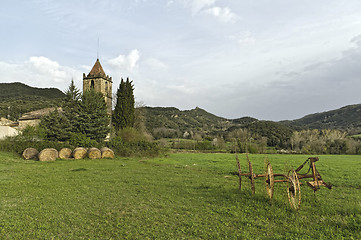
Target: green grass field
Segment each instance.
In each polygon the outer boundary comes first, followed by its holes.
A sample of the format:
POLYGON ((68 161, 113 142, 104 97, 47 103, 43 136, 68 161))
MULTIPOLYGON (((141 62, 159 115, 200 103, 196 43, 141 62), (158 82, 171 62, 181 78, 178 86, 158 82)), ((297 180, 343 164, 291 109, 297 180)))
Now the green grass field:
MULTIPOLYGON (((205 154, 185 153, 171 154, 167 157, 150 159, 134 158, 118 158, 111 160, 62 160, 51 162, 26 161, 9 153, 0 152, 0 239, 361 239, 361 156, 321 156, 316 165, 324 180, 334 185, 333 189, 322 188, 316 194, 306 185, 301 186, 302 202, 299 212, 289 208, 285 183, 275 183, 275 195, 271 204, 266 196, 262 179, 256 179, 256 194, 252 196, 249 182, 244 178, 242 190, 238 191, 238 176, 233 175, 237 170, 234 154, 205 154)), ((309 156, 299 155, 267 155, 273 166, 274 173, 285 173, 286 169, 302 164, 309 156)), ((264 155, 249 155, 256 173, 263 173, 264 155)), ((245 155, 239 155, 244 170, 247 164, 245 155)))

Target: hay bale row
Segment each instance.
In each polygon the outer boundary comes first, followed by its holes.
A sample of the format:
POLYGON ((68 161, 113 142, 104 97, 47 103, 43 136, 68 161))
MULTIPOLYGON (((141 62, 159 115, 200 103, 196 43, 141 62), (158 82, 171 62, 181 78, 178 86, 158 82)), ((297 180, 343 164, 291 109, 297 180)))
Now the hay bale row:
POLYGON ((87 150, 85 148, 81 147, 78 147, 74 149, 72 153, 73 158, 76 159, 82 159, 86 157, 87 155, 87 150))
POLYGON ((110 149, 106 147, 102 147, 100 151, 101 151, 101 157, 104 158, 112 158, 110 159, 114 158, 114 152, 110 149))
POLYGON ((69 148, 62 148, 59 152, 59 158, 62 159, 68 159, 72 158, 72 153, 73 151, 69 148))
POLYGON ((38 160, 38 155, 39 153, 37 149, 33 148, 29 148, 25 149, 22 155, 25 160, 31 160, 29 159, 38 160))
POLYGON ((45 148, 47 149, 43 149, 38 155, 39 162, 40 161, 55 161, 59 156, 58 151, 56 149, 52 148, 45 148))
POLYGON ((54 161, 58 158, 63 159, 72 159, 70 158, 78 159, 82 159, 87 157, 91 159, 110 158, 114 158, 114 153, 111 149, 104 147, 100 149, 94 148, 86 149, 82 147, 77 147, 73 151, 69 148, 62 148, 59 152, 53 148, 49 148, 43 149, 40 153, 34 148, 28 148, 24 150, 23 155, 24 160, 31 160, 29 159, 44 161, 54 161))
POLYGON ((87 153, 88 157, 91 159, 100 159, 102 157, 101 152, 98 148, 90 148, 87 153))

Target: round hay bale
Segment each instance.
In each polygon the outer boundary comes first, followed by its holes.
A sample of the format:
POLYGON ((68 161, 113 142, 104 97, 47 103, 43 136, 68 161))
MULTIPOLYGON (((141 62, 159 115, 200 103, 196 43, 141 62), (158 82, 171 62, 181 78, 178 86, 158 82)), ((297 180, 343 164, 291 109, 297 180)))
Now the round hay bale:
POLYGON ((101 157, 104 158, 114 158, 114 154, 113 150, 110 149, 106 147, 102 147, 100 151, 101 151, 101 157))
POLYGON ((59 158, 62 159, 70 159, 72 156, 72 150, 69 148, 62 148, 59 152, 59 158))
POLYGON ((58 157, 58 151, 56 149, 52 148, 45 148, 47 149, 43 149, 39 154, 38 157, 40 161, 55 161, 58 157))
POLYGON ((22 155, 25 160, 29 160, 31 159, 38 160, 38 155, 39 153, 37 149, 33 148, 26 148, 23 153, 22 155))
POLYGON ((85 148, 81 147, 78 147, 74 149, 72 154, 75 160, 76 159, 81 159, 85 158, 87 154, 87 150, 85 148))
POLYGON ((93 148, 95 147, 91 148, 87 151, 89 152, 87 153, 89 158, 92 159, 100 159, 102 155, 100 150, 97 148, 93 148))

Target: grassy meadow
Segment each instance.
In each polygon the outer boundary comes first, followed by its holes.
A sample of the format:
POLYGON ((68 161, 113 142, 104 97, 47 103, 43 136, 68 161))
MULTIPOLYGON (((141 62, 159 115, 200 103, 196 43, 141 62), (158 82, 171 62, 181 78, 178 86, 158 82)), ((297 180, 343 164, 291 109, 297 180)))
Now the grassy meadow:
MULTIPOLYGON (((265 194, 263 179, 256 179, 256 194, 252 196, 249 180, 243 177, 242 191, 238 191, 238 176, 233 174, 237 171, 235 155, 228 154, 175 153, 163 158, 117 158, 110 160, 60 160, 53 162, 26 161, 10 153, 0 152, 0 239, 361 239, 361 156, 319 156, 320 160, 316 164, 318 170, 325 181, 334 185, 332 189, 322 188, 314 194, 311 188, 305 185, 301 186, 302 202, 299 212, 292 210, 288 202, 285 183, 275 183, 275 193, 272 203, 268 200, 265 194)), ((303 155, 267 155, 272 164, 274 173, 284 173, 291 167, 296 168, 310 156, 303 155)), ((255 173, 263 173, 265 155, 250 155, 255 173)), ((246 155, 238 155, 243 169, 247 169, 246 155)))

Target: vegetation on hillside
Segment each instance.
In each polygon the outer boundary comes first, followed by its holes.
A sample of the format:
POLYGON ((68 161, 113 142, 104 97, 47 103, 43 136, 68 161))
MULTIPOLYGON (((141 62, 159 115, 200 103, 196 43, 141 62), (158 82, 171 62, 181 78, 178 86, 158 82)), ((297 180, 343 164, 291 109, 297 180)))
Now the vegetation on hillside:
MULTIPOLYGON (((194 142, 190 142, 176 140, 172 140, 170 144, 166 144, 163 140, 162 144, 177 149, 207 150, 216 151, 222 149, 226 151, 234 151, 234 143, 236 143, 237 151, 244 152, 261 153, 268 152, 272 149, 278 150, 284 152, 326 154, 324 153, 341 154, 360 154, 361 140, 355 137, 349 138, 350 129, 357 130, 356 128, 349 127, 347 132, 344 127, 340 130, 336 129, 325 129, 318 131, 313 131, 314 134, 307 134, 307 128, 302 132, 301 124, 297 125, 293 125, 288 122, 281 122, 263 121, 248 117, 230 120, 215 116, 199 108, 187 111, 182 111, 175 108, 157 108, 143 107, 147 131, 156 139, 188 139, 194 142), (294 144, 298 136, 302 136, 298 144, 294 144), (297 131, 294 129, 301 129, 297 131)), ((347 116, 347 109, 353 114, 354 108, 344 108, 341 112, 347 116)), ((343 119, 342 124, 348 124, 350 121, 343 119)))
POLYGON ((22 83, 16 82, 14 83, 0 83, 0 101, 17 98, 18 99, 26 96, 29 97, 34 97, 34 96, 47 98, 50 99, 55 99, 62 98, 64 97, 64 93, 58 89, 54 88, 41 88, 31 87, 24 84, 22 83))
POLYGON ((53 88, 37 88, 31 87, 21 83, 0 83, 0 117, 8 118, 14 121, 18 120, 22 114, 32 111, 44 108, 53 107, 59 106, 62 102, 65 96, 59 89, 53 88))
POLYGON ((63 100, 63 98, 59 99, 50 99, 42 97, 34 96, 35 97, 26 96, 26 97, 10 99, 0 101, 0 117, 8 118, 9 120, 16 121, 25 113, 45 108, 56 107, 57 107, 62 104, 63 100))
POLYGON ((290 121, 282 121, 281 123, 291 127, 299 130, 308 128, 315 129, 339 129, 347 132, 351 135, 357 134, 361 133, 361 104, 356 104, 343 107, 339 109, 334 110, 325 112, 312 114, 305 116, 302 118, 290 121))
POLYGON ((348 137, 346 133, 335 129, 325 129, 321 130, 315 129, 312 130, 308 129, 309 130, 295 131, 290 139, 291 149, 296 152, 301 152, 307 154, 361 154, 361 139, 358 138, 348 137))
POLYGON ((155 139, 166 138, 191 138, 197 135, 204 137, 217 135, 218 133, 226 131, 233 124, 229 120, 213 115, 198 107, 192 110, 182 111, 173 107, 164 108, 160 107, 144 107, 145 117, 145 125, 148 131, 152 134, 155 139))
POLYGON ((267 145, 271 147, 283 148, 287 147, 289 140, 292 135, 292 129, 280 123, 268 121, 261 121, 251 117, 247 117, 231 120, 219 117, 209 113, 198 107, 192 110, 184 111, 174 108, 155 108, 145 107, 146 128, 152 134, 155 139, 168 138, 181 138, 199 140, 208 140, 212 141, 216 138, 229 139, 229 134, 240 129, 247 129, 255 139, 256 134, 259 139, 263 137, 267 138, 267 145))
POLYGON ((273 147, 283 148, 287 148, 288 144, 289 144, 289 140, 292 135, 292 130, 288 127, 276 122, 268 121, 257 121, 245 126, 245 128, 249 130, 251 132, 267 138, 267 145, 273 147))

